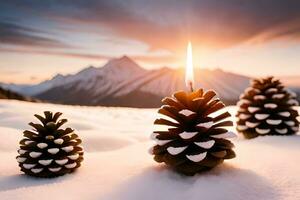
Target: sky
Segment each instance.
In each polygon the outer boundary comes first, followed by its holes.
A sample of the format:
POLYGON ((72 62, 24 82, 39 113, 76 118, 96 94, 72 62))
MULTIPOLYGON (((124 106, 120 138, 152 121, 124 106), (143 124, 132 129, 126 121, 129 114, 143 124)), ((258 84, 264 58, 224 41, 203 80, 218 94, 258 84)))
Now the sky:
POLYGON ((252 76, 274 75, 279 76, 300 75, 300 1, 296 0, 192 0, 97 0, 12 0, 6 1, 0 0, 0 82, 21 83, 36 83, 49 78, 58 73, 67 74, 76 72, 88 66, 102 66, 107 60, 125 55, 129 56, 145 68, 152 69, 164 66, 175 68, 185 66, 185 54, 187 42, 191 40, 193 47, 194 66, 204 68, 220 68, 226 71, 252 76))

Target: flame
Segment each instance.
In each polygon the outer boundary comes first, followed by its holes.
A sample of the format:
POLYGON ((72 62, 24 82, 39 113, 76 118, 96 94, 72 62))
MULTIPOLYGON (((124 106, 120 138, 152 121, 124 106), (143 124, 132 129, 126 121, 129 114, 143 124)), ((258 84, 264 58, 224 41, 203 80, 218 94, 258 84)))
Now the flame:
POLYGON ((188 42, 187 51, 186 69, 185 79, 186 85, 186 86, 192 90, 190 91, 193 91, 194 79, 193 63, 192 52, 192 47, 191 42, 188 42))

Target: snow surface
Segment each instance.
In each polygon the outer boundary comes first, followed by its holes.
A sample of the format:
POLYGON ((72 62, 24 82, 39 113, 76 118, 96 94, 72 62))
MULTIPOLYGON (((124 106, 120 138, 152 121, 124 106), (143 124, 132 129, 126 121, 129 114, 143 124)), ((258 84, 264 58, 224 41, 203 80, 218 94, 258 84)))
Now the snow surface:
MULTIPOLYGON (((236 146, 237 158, 228 161, 211 171, 192 177, 182 176, 153 161, 151 156, 147 152, 152 143, 149 137, 153 129, 153 121, 157 117, 156 109, 143 109, 92 107, 67 106, 48 104, 41 104, 4 100, 0 100, 0 200, 12 199, 17 200, 52 199, 123 200, 178 200, 187 199, 192 200, 207 199, 212 200, 216 199, 229 200, 238 199, 249 200, 260 200, 278 199, 291 200, 300 199, 300 139, 299 135, 293 136, 266 136, 247 141, 241 137, 232 140, 236 146), (83 164, 75 173, 54 179, 41 179, 29 177, 20 172, 15 158, 18 142, 22 137, 22 131, 30 127, 26 124, 35 119, 32 114, 39 113, 45 110, 58 111, 64 112, 64 117, 69 119, 68 125, 76 129, 81 138, 86 152, 83 164)), ((235 107, 229 107, 230 112, 235 113, 235 107)))

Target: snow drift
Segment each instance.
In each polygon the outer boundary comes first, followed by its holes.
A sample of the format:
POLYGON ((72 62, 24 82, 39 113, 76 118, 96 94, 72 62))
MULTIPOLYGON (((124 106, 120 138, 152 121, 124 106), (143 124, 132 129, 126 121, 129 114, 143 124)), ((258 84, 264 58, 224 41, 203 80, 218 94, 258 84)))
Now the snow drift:
MULTIPOLYGON (((163 200, 167 199, 178 200, 187 199, 191 200, 206 199, 217 200, 221 199, 266 200, 270 199, 281 200, 291 200, 300 199, 300 182, 299 165, 300 139, 299 135, 292 136, 262 137, 251 140, 246 140, 240 137, 234 140, 237 157, 228 161, 212 170, 193 177, 187 177, 179 175, 162 165, 157 164, 147 152, 152 143, 148 138, 153 128, 153 122, 156 117, 156 109, 148 109, 117 108, 95 107, 63 106, 48 104, 40 104, 15 101, 1 100, 0 105, 0 200, 13 200, 56 199, 119 200, 163 200), (15 159, 18 143, 22 136, 22 131, 29 127, 27 123, 34 120, 33 114, 40 113, 45 110, 58 111, 64 112, 64 117, 69 119, 68 126, 75 128, 82 139, 85 150, 85 159, 82 166, 75 173, 54 179, 39 179, 26 176, 21 173, 15 159)), ((234 114, 236 108, 230 106, 229 111, 234 114)))

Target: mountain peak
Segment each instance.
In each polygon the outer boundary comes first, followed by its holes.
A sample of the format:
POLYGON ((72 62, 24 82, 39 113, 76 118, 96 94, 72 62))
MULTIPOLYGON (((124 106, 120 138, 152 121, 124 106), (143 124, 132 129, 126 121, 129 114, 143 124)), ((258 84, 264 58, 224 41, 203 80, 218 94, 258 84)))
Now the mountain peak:
POLYGON ((134 62, 132 59, 125 55, 124 55, 118 59, 121 61, 126 62, 134 62))
POLYGON ((140 67, 137 63, 127 56, 125 55, 119 58, 116 58, 108 61, 107 64, 105 64, 103 68, 106 68, 120 70, 140 71, 144 71, 144 69, 140 67))
POLYGON ((137 65, 137 63, 127 56, 125 55, 119 58, 116 58, 109 61, 110 62, 121 64, 126 64, 137 65))
POLYGON ((88 70, 96 69, 97 68, 93 66, 91 65, 86 68, 88 70))
POLYGON ((59 73, 55 75, 52 79, 59 79, 65 77, 61 74, 59 73))
POLYGON ((79 74, 92 73, 96 70, 99 69, 93 66, 88 66, 88 67, 83 69, 76 74, 79 74))

